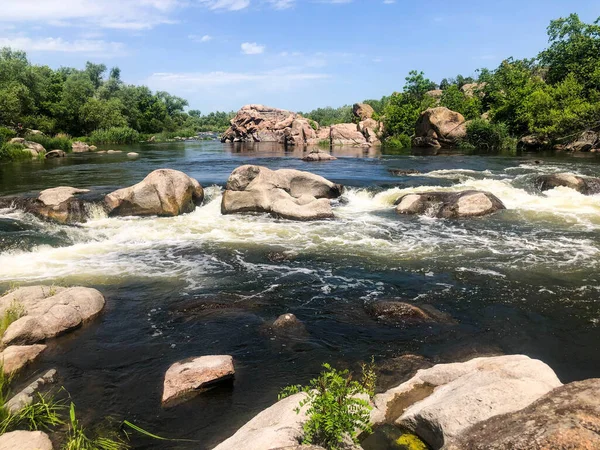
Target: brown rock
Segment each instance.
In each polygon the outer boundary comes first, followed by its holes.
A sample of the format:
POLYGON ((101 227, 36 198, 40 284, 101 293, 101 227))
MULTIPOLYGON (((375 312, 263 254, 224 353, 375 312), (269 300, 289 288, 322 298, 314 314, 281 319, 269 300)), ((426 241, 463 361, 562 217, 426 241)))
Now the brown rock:
POLYGON ((368 143, 373 144, 379 144, 380 142, 381 131, 383 130, 383 124, 372 119, 366 119, 358 123, 358 129, 364 136, 368 143))
POLYGON ((0 362, 2 363, 2 367, 5 374, 9 374, 17 372, 23 367, 33 361, 46 349, 46 345, 38 344, 34 345, 12 345, 5 348, 0 354, 0 362))
POLYGON ((193 211, 197 205, 202 203, 204 196, 204 191, 198 181, 179 171, 168 169, 158 169, 149 174, 146 178, 136 185, 118 190, 107 195, 104 201, 109 214, 113 216, 147 216, 151 215, 164 216, 175 216, 193 211))
POLYGON ((429 322, 451 322, 452 320, 449 316, 441 312, 429 305, 416 306, 405 302, 397 301, 377 301, 367 305, 366 308, 367 313, 376 318, 383 321, 394 323, 429 322))
POLYGON ((162 400, 163 404, 183 396, 192 392, 198 393, 206 390, 212 387, 215 383, 233 378, 235 372, 232 357, 227 355, 211 355, 194 358, 191 358, 183 361, 177 362, 170 366, 165 375, 162 400))
POLYGON ((233 171, 229 178, 222 199, 221 208, 222 214, 228 214, 252 212, 266 212, 275 216, 295 220, 314 220, 334 217, 329 199, 340 197, 343 187, 333 183, 320 176, 305 172, 287 169, 282 169, 275 171, 260 166, 244 165, 233 171))
POLYGON ((362 121, 367 119, 371 119, 375 112, 373 108, 369 105, 364 103, 357 103, 353 105, 353 112, 354 116, 362 121))
POLYGON ((12 143, 24 145, 29 152, 31 153, 32 157, 36 157, 39 155, 45 154, 46 150, 41 144, 23 139, 24 138, 13 138, 8 142, 12 143))
POLYGON ((420 116, 415 127, 415 138, 413 144, 416 146, 444 147, 451 148, 456 146, 460 140, 466 137, 466 122, 464 118, 460 113, 452 111, 445 107, 438 107, 425 110, 420 116))
POLYGON ((481 191, 468 190, 459 192, 429 192, 409 194, 400 197, 396 202, 396 212, 399 214, 420 214, 442 218, 451 218, 474 217, 488 215, 501 210, 506 209, 503 203, 497 197, 490 193, 481 191))
POLYGON ((600 133, 588 130, 580 134, 576 140, 567 145, 565 149, 569 151, 576 152, 588 152, 600 146, 600 133))
POLYGON ((482 97, 486 94, 483 91, 487 85, 486 81, 481 83, 468 83, 463 85, 460 89, 465 95, 467 97, 471 98, 477 95, 482 97))
POLYGON ((89 152, 91 147, 87 144, 83 142, 79 141, 76 141, 72 143, 72 151, 75 153, 80 153, 89 152))
POLYGON ((517 450, 591 450, 600 449, 600 379, 591 379, 564 385, 553 390, 532 404, 517 412, 495 416, 466 430, 446 447, 449 450, 502 450, 506 449, 517 450))
POLYGON ((439 101, 441 98, 443 94, 443 90, 441 89, 436 89, 428 91, 424 94, 435 99, 439 101))
POLYGON ((541 175, 536 178, 536 184, 541 191, 545 191, 560 187, 566 187, 577 191, 585 195, 594 195, 600 193, 600 178, 584 177, 568 173, 559 173, 555 174, 541 175))
POLYGON ((535 135, 528 135, 521 138, 517 144, 518 148, 528 151, 535 151, 540 150, 548 146, 549 142, 545 138, 535 135))
POLYGON ((48 152, 45 156, 46 159, 59 158, 66 157, 66 152, 63 152, 65 151, 59 149, 55 149, 48 152))
POLYGON ((329 153, 321 150, 313 150, 304 157, 301 159, 304 161, 310 162, 327 161, 336 160, 337 158, 333 156, 329 153))
POLYGON ((369 145, 364 135, 358 130, 358 126, 355 124, 337 124, 331 126, 331 144, 334 146, 369 146, 369 145))

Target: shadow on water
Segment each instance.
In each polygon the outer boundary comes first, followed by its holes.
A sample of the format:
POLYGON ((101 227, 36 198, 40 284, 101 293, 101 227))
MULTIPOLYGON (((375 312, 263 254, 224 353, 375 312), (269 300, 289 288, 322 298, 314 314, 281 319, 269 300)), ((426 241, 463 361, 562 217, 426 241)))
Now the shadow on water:
POLYGON ((546 195, 536 192, 530 180, 539 172, 568 171, 599 176, 598 158, 574 159, 547 155, 493 156, 417 152, 395 155, 360 149, 333 149, 337 162, 312 164, 301 161, 302 150, 288 151, 277 145, 242 146, 207 142, 126 147, 141 154, 134 161, 121 154, 81 154, 58 160, 0 165, 0 195, 37 191, 59 185, 90 187, 99 193, 138 182, 149 172, 162 166, 180 170, 200 180, 213 201, 191 214, 177 218, 113 219, 95 218, 80 228, 47 224, 16 211, 0 210, 0 290, 12 282, 81 284, 99 289, 107 298, 106 310, 95 320, 72 333, 48 342, 48 349, 23 377, 53 366, 88 424, 110 417, 129 420, 161 436, 198 441, 193 443, 164 443, 135 437, 134 448, 210 449, 275 400, 280 389, 289 384, 304 384, 318 373, 323 362, 354 369, 373 355, 379 363, 410 352, 437 362, 463 360, 476 355, 521 352, 549 363, 564 382, 600 375, 599 338, 600 200, 558 190, 546 195), (310 170, 349 187, 342 201, 335 205, 336 220, 297 224, 264 216, 220 216, 219 209, 220 189, 233 169, 245 163, 310 170), (403 193, 426 189, 484 188, 498 195, 510 209, 493 217, 462 221, 452 221, 396 216, 391 205, 403 193), (176 360, 208 354, 231 354, 237 369, 233 385, 216 388, 172 408, 161 408, 163 373, 176 360), (389 324, 370 317, 364 306, 379 299, 396 299, 430 305, 453 317, 452 323, 389 324), (268 324, 288 311, 304 322, 306 334, 278 337, 268 331, 268 324), (391 169, 413 170, 420 172, 394 177, 391 169))

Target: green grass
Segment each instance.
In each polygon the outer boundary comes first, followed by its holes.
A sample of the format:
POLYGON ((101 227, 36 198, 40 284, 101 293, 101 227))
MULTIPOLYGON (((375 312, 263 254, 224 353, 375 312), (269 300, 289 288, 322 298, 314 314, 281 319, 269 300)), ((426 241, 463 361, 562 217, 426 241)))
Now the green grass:
POLYGON ((8 327, 14 322, 25 315, 26 311, 24 307, 21 303, 16 300, 13 300, 8 308, 4 312, 0 317, 0 336, 2 336, 8 327))
POLYGON ((101 129, 93 131, 89 137, 88 142, 95 144, 130 144, 140 142, 140 133, 133 129, 128 127, 114 127, 107 129, 101 129))
POLYGON ((23 145, 19 144, 3 143, 5 144, 0 144, 0 161, 8 161, 31 160, 32 156, 30 152, 25 150, 25 148, 23 145))
POLYGON ((69 135, 65 134, 57 134, 56 136, 52 137, 40 134, 29 134, 25 136, 26 140, 38 143, 42 145, 47 151, 58 149, 68 152, 72 152, 72 144, 73 140, 69 135))
POLYGON ((9 413, 3 406, 4 413, 4 417, 0 425, 0 434, 16 430, 23 429, 35 431, 40 430, 51 430, 55 427, 64 423, 61 417, 61 413, 65 408, 64 402, 57 401, 49 394, 44 395, 37 393, 37 397, 32 404, 25 406, 15 413, 9 413))
POLYGON ((90 437, 84 428, 80 424, 76 416, 75 405, 71 402, 69 414, 69 428, 67 440, 63 446, 63 450, 124 450, 129 448, 128 444, 120 440, 102 436, 90 437))

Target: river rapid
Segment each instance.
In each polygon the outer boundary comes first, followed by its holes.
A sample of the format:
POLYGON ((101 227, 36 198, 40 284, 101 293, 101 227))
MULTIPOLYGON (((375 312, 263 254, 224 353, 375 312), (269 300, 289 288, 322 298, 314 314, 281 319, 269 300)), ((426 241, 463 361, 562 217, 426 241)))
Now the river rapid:
POLYGON ((63 159, 0 165, 0 195, 30 193, 61 185, 90 188, 97 195, 136 183, 155 168, 173 168, 198 179, 206 191, 205 203, 192 213, 174 218, 109 218, 98 208, 81 227, 49 224, 17 210, 0 210, 0 292, 15 283, 80 285, 98 288, 107 298, 106 310, 95 320, 76 331, 49 342, 49 348, 25 375, 54 366, 86 422, 127 419, 157 434, 198 441, 193 443, 165 444, 135 437, 134 448, 209 448, 226 438, 256 413, 276 401, 278 390, 289 384, 305 383, 317 374, 323 362, 356 369, 363 360, 383 361, 405 353, 415 353, 437 361, 453 361, 493 353, 522 353, 546 361, 564 382, 600 376, 600 198, 561 187, 541 194, 534 182, 539 173, 569 172, 600 177, 600 159, 548 156, 481 156, 452 153, 383 155, 376 150, 339 149, 337 162, 302 163, 301 152, 286 152, 277 145, 234 146, 207 141, 125 148, 141 153, 134 161, 121 154, 80 154, 63 159), (308 170, 347 187, 342 198, 334 201, 335 220, 295 222, 259 215, 220 215, 221 191, 231 171, 243 163, 308 170), (209 354, 231 354, 237 367, 234 385, 217 388, 174 408, 162 409, 160 403, 164 371, 176 360, 209 354), (502 199, 508 210, 483 218, 452 220, 396 215, 392 203, 403 194, 427 190, 457 191, 467 189, 487 190, 502 199), (395 299, 432 305, 453 317, 457 324, 417 324, 398 326, 378 322, 366 314, 364 306, 377 299, 395 299), (272 335, 266 326, 280 314, 292 312, 305 324, 308 335, 289 339, 272 335), (421 174, 393 176, 389 169, 418 169, 421 174))

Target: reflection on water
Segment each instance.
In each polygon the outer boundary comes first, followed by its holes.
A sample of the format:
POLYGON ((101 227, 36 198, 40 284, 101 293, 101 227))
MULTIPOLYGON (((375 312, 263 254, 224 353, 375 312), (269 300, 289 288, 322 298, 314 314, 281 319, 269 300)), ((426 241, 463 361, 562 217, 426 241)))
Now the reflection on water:
MULTIPOLYGON (((374 355, 377 361, 411 351, 442 362, 488 352, 525 353, 550 363, 564 381, 596 376, 600 373, 599 330, 600 195, 587 197, 562 187, 542 194, 534 187, 536 174, 567 171, 599 176, 598 160, 540 157, 541 165, 525 157, 488 157, 453 154, 381 155, 378 150, 334 149, 338 161, 312 164, 300 161, 301 150, 288 151, 276 145, 241 145, 206 142, 137 147, 142 156, 132 161, 120 155, 77 155, 65 159, 0 166, 0 194, 28 192, 59 185, 90 187, 98 194, 139 181, 154 168, 167 167, 183 171, 198 179, 207 190, 207 202, 190 214, 173 218, 108 218, 98 209, 83 226, 69 227, 45 223, 19 211, 0 210, 0 288, 13 282, 82 284, 97 287, 107 296, 107 310, 97 321, 54 342, 34 370, 57 366, 71 395, 92 420, 109 414, 133 420, 159 434, 200 440, 201 444, 178 448, 207 448, 229 435, 248 418, 275 400, 278 389, 289 383, 303 383, 316 374, 322 361, 353 367, 374 355), (221 216, 220 211, 221 188, 234 167, 247 163, 310 170, 349 187, 342 198, 334 202, 335 219, 306 223, 277 220, 265 215, 221 216), (175 359, 213 353, 233 354, 236 364, 235 388, 212 391, 174 409, 159 408, 163 373, 175 359), (456 221, 395 215, 393 203, 400 196, 415 191, 480 189, 492 192, 509 208, 491 217, 456 221), (398 298, 430 304, 454 317, 458 325, 391 326, 374 321, 365 313, 364 304, 382 298, 398 298), (292 312, 306 325, 307 336, 286 339, 265 334, 265 324, 284 312, 292 312), (395 177, 389 169, 416 169, 420 174, 395 177), (272 253, 285 254, 285 258, 272 258, 272 253)), ((156 448, 156 443, 139 442, 135 446, 156 448)))

